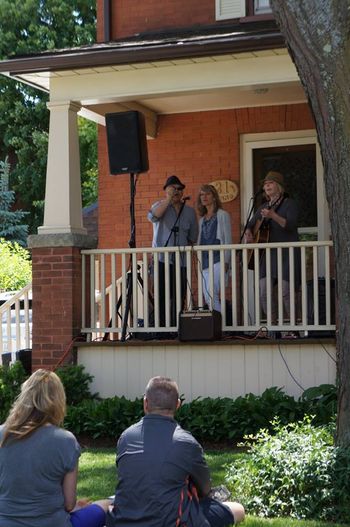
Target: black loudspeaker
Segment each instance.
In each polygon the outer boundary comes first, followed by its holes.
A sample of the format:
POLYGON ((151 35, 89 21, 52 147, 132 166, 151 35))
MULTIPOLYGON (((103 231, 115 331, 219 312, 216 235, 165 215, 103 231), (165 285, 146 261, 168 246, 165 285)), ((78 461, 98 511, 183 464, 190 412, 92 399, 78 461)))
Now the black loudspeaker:
POLYGON ((147 171, 149 167, 145 123, 144 115, 140 112, 136 111, 128 111, 124 112, 105 114, 108 150, 110 170, 110 174, 114 175, 128 173, 138 173, 147 171))
POLYGON ((180 341, 205 341, 220 340, 222 335, 222 318, 220 312, 214 310, 212 311, 193 311, 181 312, 179 316, 179 331, 178 336, 180 341))

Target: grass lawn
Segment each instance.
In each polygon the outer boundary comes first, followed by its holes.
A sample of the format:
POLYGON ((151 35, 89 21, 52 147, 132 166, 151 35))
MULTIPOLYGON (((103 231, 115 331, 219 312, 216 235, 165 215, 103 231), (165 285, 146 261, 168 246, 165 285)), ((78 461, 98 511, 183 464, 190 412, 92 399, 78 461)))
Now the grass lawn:
MULTIPOLYGON (((88 497, 93 500, 103 498, 115 493, 114 492, 116 480, 115 455, 115 449, 111 448, 88 448, 84 450, 80 459, 79 468, 78 497, 88 497)), ((345 524, 339 524, 315 521, 309 521, 293 520, 286 518, 271 519, 267 520, 248 515, 243 525, 246 527, 345 527, 345 524)), ((227 451, 212 451, 208 450, 206 453, 206 458, 211 471, 213 485, 217 485, 224 482, 225 464, 233 461, 235 457, 240 456, 245 454, 234 453, 227 451)))

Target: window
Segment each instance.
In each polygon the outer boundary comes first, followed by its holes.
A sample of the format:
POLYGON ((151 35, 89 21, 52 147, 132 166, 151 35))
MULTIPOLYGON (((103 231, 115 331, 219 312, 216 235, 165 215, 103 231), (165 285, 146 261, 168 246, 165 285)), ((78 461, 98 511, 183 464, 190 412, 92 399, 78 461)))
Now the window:
POLYGON ((254 0, 254 15, 258 15, 263 14, 272 13, 272 11, 270 5, 270 1, 268 0, 254 0))

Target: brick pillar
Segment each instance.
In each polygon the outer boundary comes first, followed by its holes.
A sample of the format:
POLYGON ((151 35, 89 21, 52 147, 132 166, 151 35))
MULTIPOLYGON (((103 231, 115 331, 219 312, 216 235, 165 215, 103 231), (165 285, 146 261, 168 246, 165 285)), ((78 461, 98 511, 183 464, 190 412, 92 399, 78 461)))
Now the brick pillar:
POLYGON ((29 245, 32 250, 33 272, 32 286, 33 292, 32 314, 33 318, 32 341, 32 367, 33 371, 41 367, 52 369, 59 361, 72 341, 80 333, 82 308, 81 304, 82 286, 81 249, 96 247, 96 240, 86 235, 68 234, 35 235, 29 237, 29 245))

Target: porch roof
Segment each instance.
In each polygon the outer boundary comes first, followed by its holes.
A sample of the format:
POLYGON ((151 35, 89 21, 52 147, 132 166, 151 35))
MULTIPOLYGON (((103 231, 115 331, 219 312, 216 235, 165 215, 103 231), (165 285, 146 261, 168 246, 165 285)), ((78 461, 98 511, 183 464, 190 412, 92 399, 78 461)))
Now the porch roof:
POLYGON ((129 110, 141 110, 146 118, 146 130, 149 138, 156 137, 157 115, 245 107, 305 102, 305 95, 281 34, 272 19, 255 22, 202 26, 139 34, 118 41, 99 43, 90 46, 48 51, 33 55, 13 57, 0 62, 0 73, 50 93, 50 101, 55 104, 69 99, 81 106, 80 115, 105 126, 105 113, 129 110))
MULTIPOLYGON (((61 71, 95 67, 142 63, 152 61, 170 60, 214 55, 250 52, 274 49, 285 46, 283 37, 272 20, 266 20, 258 23, 242 23, 233 25, 197 26, 187 29, 156 32, 140 34, 121 40, 99 43, 81 47, 46 51, 36 54, 21 56, 15 56, 0 62, 0 73, 21 79, 26 74, 61 71)), ((48 91, 48 87, 42 82, 43 77, 37 75, 35 84, 39 88, 48 91)))

